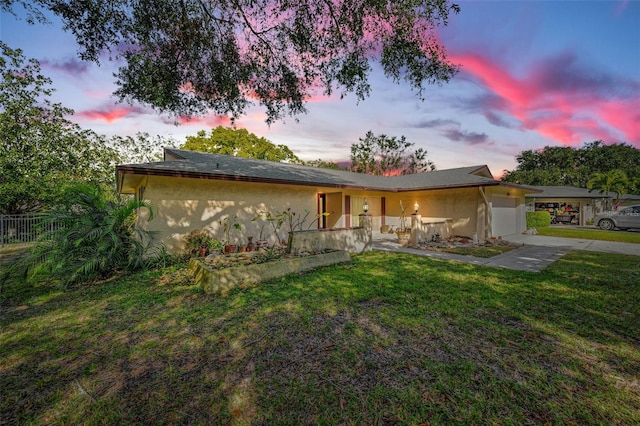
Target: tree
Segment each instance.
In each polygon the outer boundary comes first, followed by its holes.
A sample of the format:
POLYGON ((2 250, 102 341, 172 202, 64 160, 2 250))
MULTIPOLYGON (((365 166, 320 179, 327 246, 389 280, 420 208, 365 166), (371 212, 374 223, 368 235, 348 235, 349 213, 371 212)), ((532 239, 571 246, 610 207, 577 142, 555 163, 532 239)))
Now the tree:
POLYGON ((342 167, 337 163, 320 159, 316 159, 318 160, 314 160, 306 161, 304 164, 308 166, 319 168, 331 169, 336 170, 346 170, 346 168, 342 167))
POLYGON ((412 152, 407 152, 414 144, 407 141, 405 137, 389 137, 385 134, 375 135, 369 130, 364 138, 360 138, 359 143, 351 145, 351 171, 384 176, 418 173, 435 170, 435 164, 426 158, 427 153, 424 149, 420 148, 412 152))
POLYGON ((633 189, 635 182, 629 179, 625 172, 618 169, 614 169, 606 173, 596 172, 587 183, 590 192, 597 190, 602 194, 603 192, 607 198, 606 201, 606 210, 609 210, 609 196, 612 191, 615 195, 615 199, 614 208, 616 208, 622 196, 628 193, 633 189))
POLYGON ((105 145, 105 139, 90 131, 84 131, 66 119, 73 111, 51 101, 51 80, 42 75, 37 61, 25 59, 20 50, 13 50, 0 41, 0 212, 9 214, 37 210, 46 204, 56 200, 66 185, 74 181, 92 181, 104 184, 113 184, 113 168, 118 158, 117 152, 105 145))
POLYGON ((107 141, 107 145, 112 147, 118 152, 118 164, 144 163, 149 162, 162 161, 163 157, 163 147, 176 147, 179 143, 171 137, 165 137, 158 135, 153 137, 145 132, 138 132, 135 137, 128 136, 124 137, 118 136, 113 136, 107 141))
POLYGON ((249 133, 246 129, 235 129, 218 126, 207 135, 205 131, 199 131, 196 136, 188 136, 184 145, 180 149, 202 152, 213 153, 280 162, 298 163, 302 163, 300 159, 285 145, 276 145, 263 137, 259 137, 253 133, 249 133))
MULTIPOLYGON (((587 183, 595 172, 606 173, 615 169, 625 172, 628 177, 640 176, 640 150, 624 143, 612 144, 608 145, 601 141, 587 143, 581 148, 547 146, 540 150, 529 150, 521 152, 516 158, 518 164, 515 170, 505 172, 502 179, 508 182, 531 185, 563 185, 587 188, 587 183)), ((640 188, 636 188, 629 191, 632 193, 640 188)))
POLYGON ((460 12, 459 6, 447 0, 342 0, 328 1, 306 0, 295 1, 281 0, 186 0, 178 1, 156 0, 0 0, 0 6, 9 13, 17 3, 29 12, 28 22, 46 21, 42 11, 49 10, 61 18, 66 29, 74 34, 80 47, 79 54, 82 59, 98 62, 107 50, 110 57, 122 59, 125 63, 117 73, 117 95, 124 100, 137 101, 154 107, 163 112, 186 115, 201 114, 208 110, 238 118, 255 99, 266 109, 268 124, 284 116, 304 113, 306 99, 320 92, 328 96, 339 89, 341 96, 353 92, 361 100, 370 93, 368 78, 373 62, 379 62, 384 73, 394 81, 407 80, 421 97, 425 85, 446 82, 456 74, 457 67, 450 63, 435 31, 438 26, 447 26, 449 15, 460 12))

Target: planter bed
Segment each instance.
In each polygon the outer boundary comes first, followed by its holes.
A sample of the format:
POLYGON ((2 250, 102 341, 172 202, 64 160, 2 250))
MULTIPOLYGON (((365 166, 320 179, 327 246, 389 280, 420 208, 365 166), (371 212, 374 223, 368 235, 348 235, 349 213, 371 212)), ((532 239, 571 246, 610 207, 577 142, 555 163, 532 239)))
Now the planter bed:
POLYGON ((306 255, 308 256, 282 257, 263 263, 254 263, 244 265, 240 263, 236 266, 220 269, 208 266, 205 261, 195 258, 191 259, 189 266, 195 277, 196 283, 202 286, 205 292, 209 294, 224 294, 236 287, 243 285, 255 285, 264 281, 292 274, 312 270, 324 266, 351 261, 350 255, 344 251, 332 251, 326 253, 306 255))

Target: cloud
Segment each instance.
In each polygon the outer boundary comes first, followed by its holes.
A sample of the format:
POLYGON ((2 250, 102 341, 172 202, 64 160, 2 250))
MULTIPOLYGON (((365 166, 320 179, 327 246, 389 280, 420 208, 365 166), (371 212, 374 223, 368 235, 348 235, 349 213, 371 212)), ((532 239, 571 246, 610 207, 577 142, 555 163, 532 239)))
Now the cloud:
POLYGON ((537 62, 523 77, 517 77, 504 66, 476 53, 463 53, 450 56, 454 61, 462 64, 462 71, 479 83, 489 93, 475 99, 467 108, 476 110, 494 124, 510 127, 509 118, 519 122, 516 126, 524 130, 534 131, 543 136, 568 145, 575 144, 591 139, 622 140, 640 147, 640 122, 638 108, 640 104, 640 82, 625 77, 612 75, 596 69, 592 64, 584 65, 569 51, 537 62))
POLYGON ((484 133, 469 132, 453 129, 447 129, 442 132, 443 135, 450 140, 457 142, 462 142, 469 145, 494 145, 489 140, 488 136, 484 133))
POLYGON ((452 125, 459 125, 459 123, 455 121, 446 119, 436 119, 432 120, 425 120, 419 121, 413 124, 409 124, 410 127, 423 129, 426 128, 437 128, 452 125))
POLYGON ((89 67, 89 63, 85 62, 75 59, 71 59, 66 61, 61 62, 57 62, 48 60, 44 60, 40 61, 41 66, 45 69, 62 72, 70 75, 75 77, 79 77, 87 73, 89 67))
POLYGON ((214 128, 220 126, 231 126, 231 119, 227 116, 223 115, 211 114, 201 117, 191 117, 181 116, 176 119, 172 121, 166 120, 162 120, 166 123, 176 124, 188 126, 196 126, 201 127, 214 128))
POLYGON ((627 7, 629 3, 629 0, 619 0, 619 3, 616 9, 615 15, 618 16, 622 14, 627 7))
POLYGON ((125 118, 138 115, 143 112, 140 108, 117 105, 109 105, 102 108, 86 110, 74 113, 74 116, 85 120, 94 121, 104 121, 110 124, 125 118))

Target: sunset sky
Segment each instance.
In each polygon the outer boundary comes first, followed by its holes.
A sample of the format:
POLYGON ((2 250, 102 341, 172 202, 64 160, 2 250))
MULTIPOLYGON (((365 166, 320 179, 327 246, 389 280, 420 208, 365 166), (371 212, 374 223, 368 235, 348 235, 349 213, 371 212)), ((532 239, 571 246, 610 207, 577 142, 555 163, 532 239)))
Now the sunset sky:
MULTIPOLYGON (((640 0, 578 1, 458 1, 462 9, 439 34, 451 60, 461 65, 461 72, 449 84, 428 87, 423 102, 404 84, 396 85, 377 71, 371 74, 372 96, 358 104, 352 94, 345 99, 321 98, 308 104, 308 114, 266 126, 264 113, 256 108, 235 124, 279 144, 285 144, 303 159, 348 160, 350 146, 369 130, 391 136, 406 136, 408 141, 427 150, 438 169, 486 164, 496 176, 516 166, 515 156, 523 150, 562 145, 578 147, 587 142, 602 140, 608 143, 626 142, 640 149, 640 0)), ((38 59, 45 74, 52 79, 56 91, 53 100, 76 110, 72 120, 101 134, 127 136, 142 132, 173 137, 180 142, 201 130, 230 123, 226 118, 213 115, 174 125, 173 117, 163 116, 142 105, 118 104, 111 94, 115 89, 113 73, 117 65, 106 62, 99 65, 81 62, 76 55, 77 46, 72 35, 62 31, 60 24, 30 26, 6 13, 1 13, 0 38, 11 47, 23 49, 25 56, 38 59)))

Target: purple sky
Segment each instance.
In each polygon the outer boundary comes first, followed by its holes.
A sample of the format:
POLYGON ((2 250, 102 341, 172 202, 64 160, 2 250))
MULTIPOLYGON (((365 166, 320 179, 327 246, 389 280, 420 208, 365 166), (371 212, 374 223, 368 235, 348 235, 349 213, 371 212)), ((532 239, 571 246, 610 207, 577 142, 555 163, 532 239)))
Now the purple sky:
MULTIPOLYGON (((608 143, 626 142, 640 148, 640 0, 580 1, 458 1, 462 9, 439 34, 451 60, 462 65, 462 71, 449 84, 428 87, 423 102, 404 84, 399 85, 387 80, 377 71, 371 74, 372 96, 358 104, 353 96, 316 99, 308 104, 308 114, 266 126, 264 113, 257 108, 235 123, 278 144, 285 144, 304 160, 319 159, 338 161, 348 159, 350 146, 369 130, 391 136, 404 136, 417 147, 425 148, 439 169, 480 164, 487 164, 496 176, 516 166, 515 156, 523 150, 562 145, 578 147, 585 142, 603 140, 608 143)), ((114 64, 104 63, 99 66, 81 62, 75 54, 77 47, 72 36, 63 32, 59 24, 30 26, 3 12, 0 21, 0 36, 10 47, 23 49, 25 55, 40 60, 44 73, 52 79, 56 90, 53 100, 76 110, 72 120, 101 134, 126 136, 141 132, 174 137, 180 142, 201 130, 230 123, 226 118, 212 115, 175 126, 173 118, 160 115, 142 105, 118 104, 111 94, 115 89, 113 81, 114 64)))

